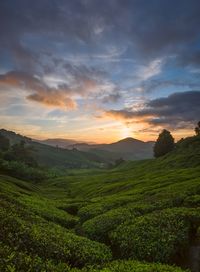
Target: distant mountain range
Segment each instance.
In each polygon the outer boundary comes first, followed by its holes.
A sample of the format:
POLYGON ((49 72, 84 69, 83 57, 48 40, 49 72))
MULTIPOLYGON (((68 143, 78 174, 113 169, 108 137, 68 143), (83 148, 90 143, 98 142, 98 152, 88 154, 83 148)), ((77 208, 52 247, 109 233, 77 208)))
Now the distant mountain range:
POLYGON ((153 146, 154 142, 145 142, 129 137, 113 143, 109 144, 101 144, 79 143, 75 140, 69 139, 49 139, 41 141, 29 138, 16 133, 11 131, 0 129, 0 133, 9 138, 11 144, 15 144, 22 140, 24 140, 27 144, 31 144, 35 150, 35 157, 40 164, 44 166, 51 167, 81 168, 85 168, 102 167, 109 163, 113 163, 116 159, 122 158, 125 160, 135 160, 151 158, 153 157, 153 146))
POLYGON ((78 141, 70 139, 66 139, 54 138, 56 139, 51 139, 39 140, 35 140, 36 142, 40 142, 40 143, 56 147, 65 148, 67 148, 71 146, 79 143, 78 141))
POLYGON ((153 148, 154 142, 150 141, 146 142, 136 139, 129 137, 110 144, 90 144, 85 142, 79 143, 77 141, 69 139, 49 139, 41 141, 40 142, 48 145, 61 147, 62 148, 66 148, 71 150, 76 149, 80 151, 89 152, 90 152, 104 158, 105 159, 114 160, 120 158, 120 157, 126 160, 135 160, 140 159, 151 158, 153 155, 153 148))

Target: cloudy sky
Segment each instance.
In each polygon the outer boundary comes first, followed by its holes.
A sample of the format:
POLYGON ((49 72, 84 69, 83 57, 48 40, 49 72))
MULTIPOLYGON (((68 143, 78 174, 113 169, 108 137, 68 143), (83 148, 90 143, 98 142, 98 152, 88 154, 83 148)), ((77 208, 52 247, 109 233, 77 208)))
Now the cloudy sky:
POLYGON ((163 128, 171 130, 176 139, 193 134, 193 128, 200 117, 200 0, 195 0, 33 0, 0 1, 0 126, 34 138, 53 138, 58 137, 97 142, 111 142, 129 136, 145 140, 154 140, 163 128))

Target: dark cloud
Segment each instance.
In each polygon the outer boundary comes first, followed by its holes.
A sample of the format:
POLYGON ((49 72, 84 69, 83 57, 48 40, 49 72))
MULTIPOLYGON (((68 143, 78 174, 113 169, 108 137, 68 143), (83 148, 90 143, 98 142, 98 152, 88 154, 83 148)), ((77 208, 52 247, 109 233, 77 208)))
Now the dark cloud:
POLYGON ((187 79, 181 78, 183 79, 174 79, 170 80, 160 79, 155 79, 144 81, 140 84, 141 92, 145 94, 149 94, 161 89, 171 87, 181 88, 182 87, 192 89, 198 89, 200 85, 199 79, 187 79))
POLYGON ((181 67, 184 66, 190 66, 199 67, 200 65, 200 50, 198 50, 192 51, 192 50, 188 52, 183 52, 183 54, 177 56, 176 59, 176 64, 181 67))
POLYGON ((153 0, 149 1, 143 0, 78 0, 71 1, 67 0, 48 0, 41 1, 21 0, 17 1, 8 0, 0 2, 0 32, 1 40, 0 44, 1 48, 7 48, 17 60, 19 64, 22 54, 25 61, 30 58, 29 62, 35 62, 35 56, 39 62, 40 55, 43 51, 50 52, 59 44, 63 44, 67 47, 71 44, 75 50, 80 46, 82 41, 92 54, 100 41, 102 45, 105 43, 113 45, 125 43, 129 44, 129 57, 136 57, 135 49, 146 57, 151 56, 155 57, 161 54, 181 54, 183 49, 199 41, 200 35, 199 29, 200 21, 200 4, 199 0, 167 0, 153 0))
POLYGON ((121 120, 125 122, 132 120, 134 122, 145 122, 151 125, 160 126, 168 126, 174 128, 181 128, 186 127, 190 124, 194 124, 199 120, 200 112, 200 91, 189 91, 187 92, 175 93, 167 97, 160 98, 149 101, 145 103, 143 108, 139 110, 128 109, 120 110, 112 110, 105 112, 106 116, 121 120))
POLYGON ((156 55, 160 53, 164 53, 166 51, 173 54, 180 53, 183 48, 198 40, 200 36, 198 26, 200 22, 200 2, 198 1, 176 0, 178 1, 160 1, 154 0, 152 1, 139 1, 141 6, 143 3, 143 10, 140 5, 140 8, 136 12, 136 20, 139 24, 137 31, 134 32, 134 38, 136 41, 136 45, 146 53, 156 55))
POLYGON ((102 102, 105 103, 114 103, 119 101, 122 97, 120 93, 118 91, 117 93, 115 89, 113 92, 113 93, 107 95, 102 98, 102 102))

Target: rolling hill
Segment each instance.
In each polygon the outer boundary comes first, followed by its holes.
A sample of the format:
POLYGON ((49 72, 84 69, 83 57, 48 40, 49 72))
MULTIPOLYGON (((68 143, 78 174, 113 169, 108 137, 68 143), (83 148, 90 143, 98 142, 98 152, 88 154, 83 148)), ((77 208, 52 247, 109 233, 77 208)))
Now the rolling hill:
POLYGON ((101 144, 91 145, 82 143, 80 144, 75 144, 70 147, 74 148, 74 147, 79 150, 86 151, 94 153, 98 155, 105 155, 111 158, 115 158, 115 159, 120 157, 124 159, 125 160, 137 160, 141 159, 152 158, 153 156, 153 148, 154 142, 145 142, 129 137, 128 137, 117 142, 109 144, 101 144))
POLYGON ((46 167, 69 168, 104 168, 111 164, 114 164, 117 159, 122 158, 125 160, 136 160, 140 159, 151 158, 153 154, 153 146, 154 142, 145 142, 131 138, 127 138, 119 141, 115 143, 107 144, 101 144, 97 145, 84 143, 78 143, 74 140, 56 139, 50 139, 42 141, 35 140, 21 135, 14 132, 1 129, 0 133, 8 138, 9 138, 11 145, 17 143, 18 143, 22 140, 33 147, 35 151, 34 156, 38 163, 42 166, 46 167))
MULTIPOLYGON (((63 148, 67 149, 67 148, 80 143, 81 142, 75 141, 77 140, 69 139, 56 138, 54 139, 38 140, 33 140, 42 144, 50 145, 51 146, 63 148)), ((87 143, 82 143, 85 144, 87 143)))
POLYGON ((32 271, 113 272, 179 272, 186 271, 199 272, 200 262, 200 136, 195 136, 183 140, 178 143, 175 150, 160 158, 131 162, 125 162, 117 168, 109 170, 102 169, 86 170, 70 170, 67 176, 47 180, 36 184, 29 181, 23 181, 4 175, 0 175, 0 259, 5 261, 0 262, 0 271, 32 271))
POLYGON ((89 152, 97 155, 103 159, 109 161, 113 161, 117 159, 122 158, 125 160, 137 160, 149 158, 153 158, 153 148, 154 142, 152 141, 146 142, 142 141, 129 137, 116 142, 109 144, 92 144, 85 142, 80 143, 74 140, 70 139, 49 139, 41 141, 35 140, 40 143, 45 144, 56 147, 66 148, 71 150, 75 148, 80 151, 89 152))
POLYGON ((10 140, 11 145, 17 143, 21 141, 25 141, 27 145, 31 145, 33 147, 34 151, 33 155, 36 160, 41 166, 48 167, 55 167, 64 169, 65 168, 95 168, 102 167, 107 161, 95 154, 88 152, 79 151, 75 149, 71 150, 56 147, 45 144, 42 144, 31 139, 27 137, 21 135, 14 132, 1 129, 0 133, 5 136, 10 140))

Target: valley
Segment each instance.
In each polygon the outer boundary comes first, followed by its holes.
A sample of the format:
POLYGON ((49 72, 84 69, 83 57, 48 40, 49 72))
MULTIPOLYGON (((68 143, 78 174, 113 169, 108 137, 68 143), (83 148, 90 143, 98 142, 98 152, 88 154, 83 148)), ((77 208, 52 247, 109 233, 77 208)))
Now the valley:
POLYGON ((177 146, 175 150, 160 158, 126 162, 112 169, 69 169, 66 175, 37 182, 17 179, 4 174, 0 175, 1 227, 1 261, 0 266, 2 271, 34 271, 75 271, 163 271, 179 272, 189 268, 193 272, 197 272, 199 268, 199 263, 184 263, 185 255, 192 244, 192 239, 198 239, 200 231, 200 139, 198 135, 181 141, 177 146))

